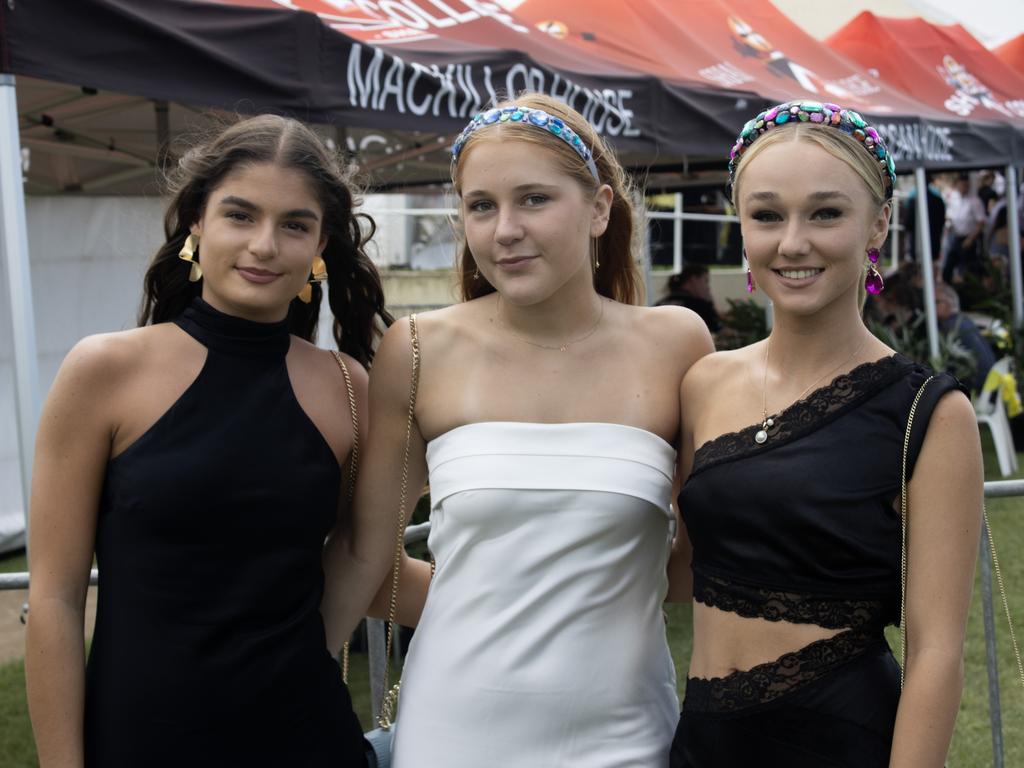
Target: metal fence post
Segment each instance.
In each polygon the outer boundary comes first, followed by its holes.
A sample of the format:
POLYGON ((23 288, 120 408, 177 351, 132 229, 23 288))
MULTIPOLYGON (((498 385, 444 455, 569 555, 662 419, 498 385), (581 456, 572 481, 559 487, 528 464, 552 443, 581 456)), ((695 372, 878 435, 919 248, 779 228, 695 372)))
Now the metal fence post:
MULTIPOLYGON (((371 619, 366 619, 368 655, 370 674, 371 716, 375 720, 379 713, 384 694, 384 676, 386 637, 385 621, 378 619, 371 619)), ((375 722, 369 727, 376 727, 375 722)))
POLYGON ((993 761, 994 768, 1004 768, 1004 752, 999 682, 992 585, 992 567, 988 545, 988 527, 983 523, 979 546, 979 561, 981 573, 981 584, 987 673, 988 677, 989 707, 993 761))

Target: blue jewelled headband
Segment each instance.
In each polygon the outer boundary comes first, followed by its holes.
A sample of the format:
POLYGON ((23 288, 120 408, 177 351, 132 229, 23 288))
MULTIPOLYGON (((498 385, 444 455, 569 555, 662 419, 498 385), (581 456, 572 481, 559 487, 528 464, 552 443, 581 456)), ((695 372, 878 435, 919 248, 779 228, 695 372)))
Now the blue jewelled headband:
POLYGON ((494 124, 512 122, 533 126, 546 131, 558 137, 572 148, 586 164, 588 169, 596 181, 601 182, 591 150, 583 141, 563 120, 540 109, 513 105, 504 107, 491 109, 476 115, 459 135, 452 146, 453 162, 457 162, 461 149, 470 135, 481 129, 494 124))
POLYGON ((855 111, 830 103, 821 103, 809 101, 792 101, 777 105, 760 113, 745 125, 730 153, 729 172, 730 185, 734 184, 736 168, 743 153, 760 135, 788 123, 810 123, 837 128, 860 142, 880 166, 889 183, 886 193, 886 201, 892 197, 896 179, 894 162, 878 132, 872 127, 855 111))

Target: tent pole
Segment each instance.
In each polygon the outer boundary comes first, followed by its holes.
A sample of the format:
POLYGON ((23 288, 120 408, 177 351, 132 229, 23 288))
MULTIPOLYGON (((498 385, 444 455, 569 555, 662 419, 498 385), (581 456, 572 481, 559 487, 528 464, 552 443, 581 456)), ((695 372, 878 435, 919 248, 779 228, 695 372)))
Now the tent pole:
POLYGON ((900 258, 900 254, 899 250, 903 243, 900 233, 903 229, 903 213, 900 209, 899 204, 899 196, 893 193, 893 211, 891 221, 897 225, 892 230, 892 248, 889 249, 890 257, 889 269, 894 269, 899 266, 900 258))
POLYGON ((917 193, 917 230, 921 254, 920 262, 924 288, 924 304, 930 356, 932 365, 937 365, 939 354, 938 332, 935 299, 935 290, 931 240, 928 220, 927 187, 925 169, 919 166, 915 170, 917 193))
POLYGON ((1022 273, 1020 240, 1021 236, 1019 218, 1017 214, 1019 202, 1018 195, 1018 181, 1016 168, 1012 163, 1007 165, 1005 170, 1006 182, 1006 204, 1011 283, 1012 288, 1013 326, 1018 329, 1024 326, 1024 283, 1022 283, 1022 273))
POLYGON ((683 267, 683 254, 682 250, 683 242, 683 222, 681 217, 683 212, 683 194, 678 192, 674 194, 674 211, 675 217, 673 220, 673 274, 679 274, 683 267))
POLYGON ((2 212, 2 237, 9 294, 13 336, 16 407, 23 503, 27 535, 32 466, 36 430, 39 414, 39 378, 33 307, 18 116, 14 75, 0 73, 0 208, 2 212))
POLYGON ((643 214, 638 217, 642 223, 640 253, 645 299, 645 306, 653 306, 655 299, 652 294, 653 283, 652 278, 652 268, 650 248, 650 226, 651 220, 648 214, 645 195, 637 189, 634 193, 634 203, 635 209, 643 214))
POLYGON ((169 104, 164 100, 154 100, 153 104, 154 108, 157 148, 156 166, 166 172, 170 159, 170 127, 169 104))

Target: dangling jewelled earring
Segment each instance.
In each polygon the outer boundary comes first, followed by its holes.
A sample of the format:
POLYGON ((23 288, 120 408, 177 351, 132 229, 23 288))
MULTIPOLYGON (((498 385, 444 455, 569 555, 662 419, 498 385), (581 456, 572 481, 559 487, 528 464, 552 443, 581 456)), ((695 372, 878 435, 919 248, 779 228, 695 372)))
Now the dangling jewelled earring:
POLYGON ((311 269, 311 276, 309 280, 303 287, 297 295, 297 298, 304 303, 309 304, 312 298, 312 284, 322 282, 327 279, 327 273, 326 264, 321 256, 318 255, 313 261, 311 269))
POLYGON ((600 268, 599 251, 599 242, 598 238, 592 238, 592 250, 593 256, 592 267, 592 271, 595 275, 600 268))
POLYGON ((875 295, 880 294, 884 289, 884 281, 876 266, 880 256, 879 249, 875 248, 870 248, 867 252, 867 257, 869 262, 867 266, 867 272, 864 287, 868 294, 875 295))
POLYGON ((744 247, 742 254, 743 261, 746 265, 746 290, 748 294, 752 294, 756 291, 756 287, 754 284, 746 253, 744 247))
POLYGON ((480 278, 480 274, 478 266, 474 268, 473 279, 475 280, 479 280, 480 278))
POLYGON ((189 276, 189 282, 198 282, 202 277, 202 270, 198 262, 195 258, 199 243, 199 238, 193 234, 189 234, 178 254, 178 258, 191 264, 189 276))

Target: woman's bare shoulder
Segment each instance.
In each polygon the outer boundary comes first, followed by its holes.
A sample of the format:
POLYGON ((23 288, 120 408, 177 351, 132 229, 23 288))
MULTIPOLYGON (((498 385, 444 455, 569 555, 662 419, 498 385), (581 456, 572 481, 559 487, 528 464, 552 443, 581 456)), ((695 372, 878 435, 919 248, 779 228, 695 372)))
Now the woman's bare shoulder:
POLYGON ((702 389, 710 382, 728 382, 748 373, 751 367, 759 357, 758 350, 763 341, 752 345, 738 349, 717 351, 701 358, 691 366, 683 382, 684 391, 688 389, 702 389))
POLYGON ((115 384, 145 364, 161 350, 181 340, 181 332, 170 324, 160 324, 121 331, 95 334, 82 338, 70 349, 61 366, 59 377, 70 378, 93 384, 115 384))

